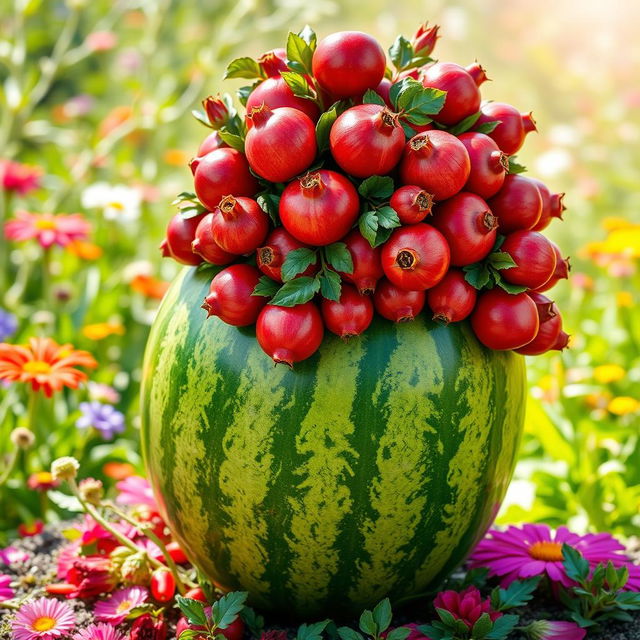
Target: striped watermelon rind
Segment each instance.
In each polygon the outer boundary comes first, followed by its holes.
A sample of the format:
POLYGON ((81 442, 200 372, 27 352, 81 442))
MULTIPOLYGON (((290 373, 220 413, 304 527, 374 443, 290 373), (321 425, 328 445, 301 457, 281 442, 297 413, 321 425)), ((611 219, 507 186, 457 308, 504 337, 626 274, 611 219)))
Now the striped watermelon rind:
POLYGON ((512 475, 523 425, 526 386, 524 358, 514 353, 492 351, 481 346, 466 323, 440 327, 423 316, 408 324, 394 324, 377 317, 365 335, 346 343, 328 333, 318 353, 291 369, 273 364, 256 343, 254 327, 237 329, 207 316, 200 307, 213 273, 186 268, 172 285, 161 306, 149 338, 143 371, 142 442, 149 477, 168 523, 194 563, 221 588, 249 590, 254 606, 299 617, 352 615, 386 597, 397 598, 424 591, 447 575, 467 554, 494 519, 512 475))

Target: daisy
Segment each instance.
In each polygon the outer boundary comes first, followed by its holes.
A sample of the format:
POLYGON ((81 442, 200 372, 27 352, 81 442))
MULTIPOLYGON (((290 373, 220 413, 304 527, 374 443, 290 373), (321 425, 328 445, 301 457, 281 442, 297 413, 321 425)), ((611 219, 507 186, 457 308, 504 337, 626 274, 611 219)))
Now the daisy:
POLYGON ((66 603, 53 599, 43 597, 23 604, 17 612, 12 624, 12 628, 15 640, 50 640, 67 636, 75 625, 75 616, 71 607, 66 603))
POLYGON ((79 366, 93 368, 98 364, 88 352, 75 350, 71 344, 59 345, 50 338, 35 337, 30 339, 28 346, 13 345, 5 343, 0 343, 0 380, 5 380, 11 382, 17 381, 31 384, 34 391, 42 389, 47 397, 51 397, 53 393, 59 391, 64 387, 76 388, 87 379, 87 375, 74 367, 79 366))
POLYGON ((73 640, 124 640, 124 635, 117 630, 114 626, 106 623, 94 623, 76 633, 72 637, 73 640))
POLYGON ((95 605, 94 612, 95 618, 100 621, 109 623, 113 625, 117 625, 124 621, 130 612, 144 603, 148 597, 148 590, 142 587, 134 586, 115 591, 108 599, 99 601, 95 605))
POLYGON ((627 565, 634 577, 633 566, 623 552, 625 547, 608 533, 588 534, 581 536, 571 532, 565 527, 560 527, 553 533, 546 524, 526 524, 521 527, 510 526, 504 531, 491 530, 486 538, 480 542, 470 557, 470 567, 489 567, 489 576, 501 576, 501 586, 505 587, 515 580, 540 575, 547 575, 550 580, 569 588, 573 583, 564 570, 562 548, 565 543, 578 550, 592 566, 610 561, 617 567, 627 565))
POLYGON ((41 246, 46 249, 55 244, 64 247, 74 241, 86 239, 91 231, 91 227, 81 214, 70 214, 30 213, 26 211, 17 211, 13 220, 8 221, 5 225, 5 235, 7 239, 20 242, 32 239, 36 239, 41 246))
POLYGON ((122 185, 113 185, 103 182, 97 182, 83 190, 81 199, 83 207, 102 209, 105 219, 123 222, 130 222, 137 219, 140 215, 142 197, 139 190, 122 185))
POLYGON ((12 581, 11 576, 7 575, 0 574, 0 602, 12 599, 15 595, 14 591, 10 585, 12 581))

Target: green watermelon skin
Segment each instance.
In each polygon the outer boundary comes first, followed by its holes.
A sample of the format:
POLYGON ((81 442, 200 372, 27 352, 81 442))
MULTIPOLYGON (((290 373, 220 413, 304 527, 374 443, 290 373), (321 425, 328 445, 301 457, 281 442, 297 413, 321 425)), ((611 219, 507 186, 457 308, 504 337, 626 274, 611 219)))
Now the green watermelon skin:
POLYGON ((267 611, 305 619, 352 616, 388 595, 392 600, 431 589, 462 561, 491 524, 499 508, 514 469, 523 424, 526 388, 524 358, 514 353, 490 351, 479 344, 466 322, 446 327, 431 322, 424 314, 411 323, 395 324, 378 317, 363 336, 344 342, 328 332, 318 353, 291 369, 274 365, 257 344, 254 327, 237 329, 207 315, 200 307, 214 271, 186 268, 168 291, 151 332, 144 361, 142 403, 142 443, 148 474, 168 524, 194 564, 224 590, 249 590, 252 605, 267 611))

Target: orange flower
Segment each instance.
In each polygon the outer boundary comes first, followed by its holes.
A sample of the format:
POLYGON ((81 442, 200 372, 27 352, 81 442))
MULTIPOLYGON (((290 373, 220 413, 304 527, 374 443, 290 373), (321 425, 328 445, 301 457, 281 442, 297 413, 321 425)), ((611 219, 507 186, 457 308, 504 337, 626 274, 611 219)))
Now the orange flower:
POLYGON ((151 276, 143 274, 139 274, 132 279, 130 283, 131 288, 135 291, 142 294, 147 297, 157 299, 161 299, 166 292, 169 286, 169 282, 157 279, 151 276))
POLYGON ((189 154, 185 151, 178 149, 169 149, 164 152, 163 157, 164 162, 169 165, 174 166, 182 167, 188 164, 190 158, 193 154, 189 154))
POLYGON ((124 335, 125 329, 122 324, 113 322, 108 322, 106 323, 99 323, 87 325, 83 327, 82 332, 84 336, 92 340, 100 340, 112 335, 124 335))
POLYGON ((134 466, 129 463, 124 463, 115 461, 111 461, 104 464, 103 469, 103 473, 108 477, 117 480, 122 480, 130 476, 135 475, 136 471, 134 466))
POLYGON ((74 240, 65 247, 68 252, 83 260, 94 260, 98 259, 103 255, 103 251, 101 247, 93 243, 80 240, 74 240))
POLYGON ((94 369, 98 364, 88 352, 75 350, 71 344, 59 345, 50 338, 32 337, 26 346, 0 343, 0 380, 30 383, 34 391, 42 389, 47 397, 51 397, 53 393, 59 391, 64 387, 77 388, 79 384, 87 379, 87 374, 73 367, 80 366, 94 369))

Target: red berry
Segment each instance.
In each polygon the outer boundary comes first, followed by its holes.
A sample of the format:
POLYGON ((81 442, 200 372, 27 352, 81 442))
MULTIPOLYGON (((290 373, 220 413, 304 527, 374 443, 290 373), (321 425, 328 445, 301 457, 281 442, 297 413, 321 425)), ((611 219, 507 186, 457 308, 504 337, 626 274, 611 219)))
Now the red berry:
POLYGON ((480 196, 485 199, 490 198, 498 192, 503 185, 508 168, 508 157, 498 147, 494 140, 485 134, 474 132, 462 133, 458 138, 466 148, 470 159, 470 174, 464 189, 480 196))
POLYGON ((252 293, 259 281, 260 273, 255 267, 245 264, 234 264, 220 271, 213 279, 210 286, 210 292, 206 297, 202 306, 207 312, 209 316, 213 315, 217 316, 226 323, 235 326, 247 326, 255 323, 261 310, 267 302, 267 298, 260 296, 253 296, 252 293))
POLYGON ((394 322, 403 322, 412 321, 420 312, 423 308, 425 303, 426 297, 425 291, 409 291, 396 286, 384 277, 378 284, 373 297, 374 305, 377 312, 385 318, 394 322))
POLYGON ((540 218, 533 228, 534 231, 540 231, 546 228, 554 217, 562 220, 562 215, 566 208, 563 202, 564 193, 551 193, 548 187, 541 181, 535 178, 530 178, 537 186, 542 199, 542 210, 540 218))
MULTIPOLYGON (((296 109, 307 115, 313 122, 317 121, 320 114, 320 111, 316 103, 308 99, 296 97, 282 76, 277 75, 276 77, 269 77, 258 85, 250 94, 246 106, 246 113, 249 114, 255 109, 264 104, 272 110, 283 107, 288 107, 296 109)), ((247 117, 247 124, 249 127, 253 125, 253 118, 247 117)))
POLYGON ((536 305, 526 293, 510 294, 497 287, 480 294, 471 317, 471 325, 477 337, 486 347, 496 350, 507 350, 520 348, 534 339, 539 327, 539 320, 536 305))
MULTIPOLYGON (((289 252, 301 248, 308 248, 308 246, 298 241, 282 227, 278 227, 269 234, 265 242, 265 245, 257 249, 257 264, 260 271, 277 282, 283 283, 281 272, 282 266, 289 252)), ((300 276, 310 276, 316 273, 318 269, 318 265, 310 265, 300 276)))
POLYGON ((406 143, 403 157, 400 166, 400 173, 403 184, 418 185, 431 194, 436 201, 449 198, 461 190, 469 177, 470 169, 469 156, 463 144, 454 136, 444 131, 433 130, 417 134, 406 143))
POLYGON ((192 599, 197 600, 204 603, 209 603, 203 589, 200 587, 194 587, 186 592, 184 597, 192 599))
POLYGON ((375 291, 377 282, 384 274, 381 261, 381 251, 380 247, 373 248, 368 241, 363 237, 358 229, 353 229, 343 240, 351 256, 353 264, 353 271, 349 274, 340 272, 342 278, 354 284, 360 293, 364 295, 370 295, 375 291))
POLYGON ((208 213, 202 219, 196 228, 195 237, 191 246, 193 253, 199 255, 206 261, 215 265, 225 265, 233 262, 237 256, 221 249, 213 237, 213 225, 214 213, 208 213))
POLYGON ((333 333, 342 338, 347 338, 360 335, 369 327, 373 318, 373 304, 370 298, 359 293, 353 286, 343 283, 339 302, 323 298, 321 304, 322 317, 327 328, 333 333))
POLYGON ((390 205, 396 212, 401 223, 405 225, 415 224, 422 221, 426 216, 432 213, 433 196, 418 186, 412 185, 407 185, 401 187, 394 192, 390 200, 390 205))
POLYGON ((194 174, 194 188, 199 200, 207 209, 212 210, 216 208, 222 197, 226 194, 232 193, 237 196, 253 196, 258 189, 258 183, 254 176, 250 173, 249 166, 245 155, 234 149, 226 147, 214 150, 202 157, 197 158, 192 161, 190 166, 194 174))
POLYGON ((556 265, 553 273, 550 279, 535 290, 539 292, 547 291, 557 284, 560 279, 568 279, 570 268, 571 268, 569 258, 563 258, 559 247, 553 242, 547 239, 553 248, 556 258, 556 265))
POLYGON ((566 342, 562 345, 562 340, 558 341, 562 330, 562 318, 556 305, 552 303, 549 315, 543 322, 541 319, 538 331, 534 339, 522 347, 517 349, 517 352, 524 355, 539 355, 553 349, 561 350, 566 346, 566 342))
POLYGON ((523 230, 532 229, 540 218, 542 210, 542 198, 535 183, 529 178, 516 174, 506 175, 503 186, 497 194, 487 201, 492 213, 498 218, 500 234, 507 234, 517 230, 523 230))
POLYGON ((255 173, 272 182, 284 182, 293 178, 309 167, 315 158, 317 149, 314 122, 303 112, 291 107, 282 107, 271 110, 267 105, 260 105, 246 115, 253 123, 247 134, 245 141, 245 151, 249 164, 255 173))
POLYGON ((489 102, 481 106, 481 115, 475 126, 488 122, 500 122, 488 136, 495 140, 501 150, 508 155, 513 155, 522 147, 526 134, 537 129, 531 113, 522 114, 514 107, 508 104, 497 102, 489 102))
POLYGON ((171 257, 183 264, 190 265, 198 265, 203 261, 201 256, 193 253, 191 247, 199 222, 203 219, 204 214, 188 218, 183 217, 180 213, 176 213, 167 225, 166 236, 160 246, 162 251, 163 257, 171 257))
POLYGON ((433 319, 442 323, 458 322, 469 316, 473 310, 476 302, 477 290, 465 280, 464 273, 457 269, 451 269, 439 283, 427 291, 427 302, 433 313, 433 319))
POLYGON ((387 108, 376 104, 365 104, 352 107, 340 115, 332 126, 330 134, 330 147, 332 155, 340 167, 347 173, 357 177, 364 178, 374 175, 383 175, 391 172, 401 158, 405 142, 405 134, 398 120, 398 116, 387 108))
POLYGON ((474 194, 466 192, 462 192, 436 206, 431 224, 443 234, 449 245, 451 253, 451 264, 459 267, 468 265, 483 259, 489 254, 495 243, 497 222, 488 205, 482 198, 474 194))
POLYGON ((160 568, 155 570, 152 574, 150 584, 151 593, 154 599, 160 602, 169 602, 174 596, 176 588, 176 583, 173 574, 167 569, 160 568))
POLYGON ((256 327, 256 337, 262 349, 277 363, 284 363, 291 366, 295 363, 305 360, 315 353, 321 344, 324 332, 322 318, 319 311, 312 301, 292 307, 284 307, 272 305, 265 306, 258 317, 256 327))
POLYGON ((369 88, 374 89, 380 82, 384 76, 386 65, 386 58, 383 49, 374 38, 364 33, 356 31, 344 31, 331 34, 319 42, 316 50, 313 55, 312 66, 313 74, 320 86, 337 98, 355 97, 361 95, 369 88))
POLYGON ((269 227, 269 220, 266 213, 262 210, 255 200, 245 197, 235 197, 228 195, 223 198, 216 209, 211 224, 214 241, 225 251, 237 255, 253 252, 265 240, 269 227))
POLYGON ((445 237, 436 229, 428 224, 418 223, 418 224, 399 228, 394 231, 388 240, 382 247, 382 264, 386 277, 394 284, 404 289, 416 291, 425 290, 436 285, 443 278, 449 267, 450 261, 450 251, 445 237))
POLYGON ((301 242, 316 246, 328 245, 341 239, 355 223, 359 210, 359 198, 355 187, 344 175, 328 170, 318 170, 291 182, 282 193, 279 208, 280 219, 287 231, 301 242))
POLYGON ((505 240, 501 247, 501 251, 508 253, 515 262, 516 266, 502 270, 501 274, 504 280, 513 284, 524 286, 530 289, 535 289, 545 284, 551 277, 554 272, 556 264, 556 258, 554 250, 550 242, 539 232, 519 230, 507 235, 505 240))
POLYGON ((173 541, 166 544, 166 548, 174 562, 178 564, 185 564, 189 563, 189 560, 180 546, 178 542, 173 541))

